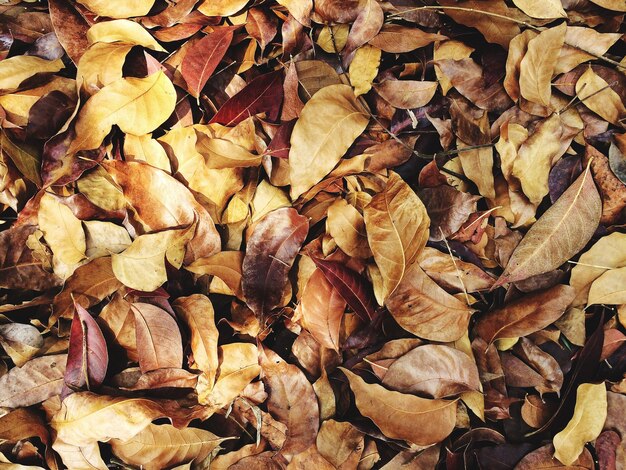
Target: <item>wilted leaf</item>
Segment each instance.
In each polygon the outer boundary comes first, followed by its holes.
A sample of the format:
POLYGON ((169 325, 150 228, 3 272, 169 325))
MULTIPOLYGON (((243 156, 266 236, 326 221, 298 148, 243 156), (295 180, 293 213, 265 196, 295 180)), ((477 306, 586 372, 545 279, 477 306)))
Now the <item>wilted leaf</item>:
POLYGON ((176 322, 169 313, 162 309, 153 305, 145 303, 132 303, 131 308, 134 313, 137 342, 137 350, 140 368, 143 373, 162 368, 180 368, 183 360, 182 339, 176 322))
POLYGON ((566 17, 566 14, 560 1, 561 0, 514 0, 513 3, 525 13, 534 18, 551 19, 563 17, 566 17))
POLYGON ((514 468, 514 470, 526 470, 549 469, 578 470, 590 470, 595 468, 593 458, 590 452, 585 448, 583 454, 569 466, 563 465, 554 457, 554 449, 550 443, 526 455, 514 468))
POLYGON ((287 276, 294 261, 308 232, 308 220, 291 208, 282 208, 274 211, 263 218, 257 225, 247 244, 247 248, 242 267, 243 272, 242 283, 243 292, 248 305, 261 320, 270 312, 279 305, 283 295, 283 290, 287 282, 287 276))
POLYGON ((41 402, 53 396, 60 394, 62 389, 67 355, 62 354, 41 357, 30 360, 22 367, 15 367, 0 378, 0 406, 11 408, 27 407, 41 402))
POLYGON ((350 81, 354 89, 355 96, 359 96, 365 94, 371 89, 373 81, 377 75, 381 57, 381 50, 371 45, 364 45, 357 50, 349 67, 350 81))
POLYGON ((274 352, 266 348, 259 353, 259 362, 264 372, 264 381, 270 392, 268 400, 268 411, 279 421, 286 425, 288 432, 286 441, 279 452, 288 459, 304 450, 314 443, 319 426, 319 411, 317 399, 313 388, 302 371, 295 366, 287 363, 274 352))
POLYGON ((369 41, 369 44, 378 48, 386 52, 399 53, 412 51, 418 48, 426 46, 436 41, 447 39, 447 37, 439 34, 428 33, 416 28, 412 28, 393 24, 387 24, 382 27, 380 31, 374 38, 369 41))
POLYGON ((291 196, 294 200, 317 183, 332 170, 355 140, 364 130, 369 120, 350 87, 346 85, 332 85, 324 88, 315 94, 307 103, 301 113, 300 117, 296 123, 291 136, 291 147, 289 155, 291 190, 291 196))
POLYGON ((113 125, 117 125, 123 132, 136 135, 141 135, 150 133, 166 120, 174 110, 176 102, 176 92, 171 82, 161 70, 145 78, 137 78, 133 77, 123 78, 103 88, 90 98, 80 112, 76 124, 75 130, 77 137, 70 146, 68 153, 74 153, 79 150, 96 148, 101 144, 113 125))
POLYGON ((473 310, 464 302, 449 294, 428 277, 420 267, 418 263, 414 263, 408 269, 396 289, 386 300, 386 304, 391 314, 401 327, 419 337, 437 341, 453 341, 459 339, 467 330, 468 324, 473 310))
POLYGON ((149 12, 155 0, 135 0, 127 1, 115 0, 111 1, 101 0, 76 0, 97 15, 114 18, 127 18, 137 16, 144 16, 149 12))
POLYGON ((457 402, 453 400, 433 400, 421 398, 411 395, 390 391, 379 385, 366 383, 363 379, 348 370, 341 368, 348 379, 356 401, 356 406, 363 415, 371 419, 388 438, 401 439, 417 445, 430 445, 440 442, 450 434, 455 426, 457 402), (430 425, 435 421, 439 424, 435 427, 430 425))
POLYGON ((558 319, 575 297, 575 290, 569 286, 563 285, 558 285, 549 289, 528 295, 511 302, 500 309, 493 310, 478 319, 476 329, 480 336, 488 342, 492 342, 499 338, 513 338, 527 335, 544 328, 558 319))
POLYGON ((459 394, 468 391, 478 391, 481 387, 476 365, 472 359, 465 353, 450 347, 442 345, 427 344, 416 348, 401 356, 390 365, 382 381, 384 385, 394 390, 405 393, 422 394, 427 394, 435 398, 443 398, 459 394))
POLYGON ((576 94, 586 107, 611 123, 617 124, 626 117, 626 108, 619 94, 615 92, 605 80, 594 72, 590 65, 576 83, 576 94))
POLYGON ((565 465, 572 465, 579 457, 583 450, 586 443, 595 439, 601 433, 607 414, 607 393, 604 383, 596 384, 589 384, 585 383, 578 387, 576 395, 576 404, 572 418, 564 429, 554 436, 555 457, 565 465))
POLYGON ((397 174, 392 172, 385 189, 374 197, 364 210, 364 216, 368 239, 375 261, 383 277, 383 284, 382 291, 376 294, 381 303, 395 291, 409 266, 413 263, 420 252, 424 248, 428 235, 428 229, 430 222, 426 209, 420 200, 410 187, 397 174))
POLYGON ((395 108, 406 109, 418 108, 424 106, 430 102, 434 95, 438 86, 437 82, 406 80, 386 80, 380 84, 375 86, 376 91, 395 108))
POLYGON ((148 470, 152 469, 157 470, 194 460, 202 461, 223 439, 206 430, 193 428, 178 429, 168 424, 162 425, 149 424, 146 428, 128 440, 112 439, 110 442, 113 453, 127 463, 133 465, 139 465, 148 470))
POLYGON ((326 278, 323 272, 317 268, 309 279, 302 293, 298 310, 302 316, 303 324, 323 347, 339 351, 339 337, 341 322, 346 306, 346 302, 337 290, 326 278))
POLYGON ((494 286, 499 286, 507 282, 517 281, 555 269, 582 249, 594 233, 601 215, 601 201, 588 167, 563 194, 540 218, 530 229, 512 254, 504 271, 494 286), (564 232, 571 235, 564 237, 564 232))
POLYGON ((106 375, 109 359, 106 341, 99 326, 89 312, 79 304, 74 302, 75 311, 71 326, 67 362, 64 380, 66 385, 73 389, 80 389, 85 388, 89 390, 96 389, 102 384, 106 375))

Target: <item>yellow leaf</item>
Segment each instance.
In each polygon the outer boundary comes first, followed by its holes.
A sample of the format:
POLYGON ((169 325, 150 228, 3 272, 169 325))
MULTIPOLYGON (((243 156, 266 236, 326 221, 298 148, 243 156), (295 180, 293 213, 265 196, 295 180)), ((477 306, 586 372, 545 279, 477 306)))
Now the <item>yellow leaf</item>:
POLYGON ((131 244, 131 240, 128 232, 125 228, 110 222, 95 220, 90 221, 83 221, 86 238, 86 256, 91 259, 110 255, 112 253, 119 253, 125 250, 131 244))
POLYGON ((355 140, 363 131, 370 120, 356 99, 351 87, 344 85, 332 85, 324 88, 316 93, 305 105, 298 120, 295 124, 291 138, 291 147, 289 155, 291 188, 291 196, 294 200, 317 183, 332 170, 355 140))
POLYGON ((348 25, 344 24, 336 24, 338 25, 327 26, 329 25, 324 26, 320 32, 316 42, 325 52, 333 54, 342 51, 347 41, 348 35, 350 29, 348 25), (331 36, 331 26, 333 34, 331 36), (334 37, 334 43, 333 40, 333 35, 334 37))
POLYGON ((365 45, 357 49, 351 62, 349 68, 350 81, 354 89, 355 96, 359 96, 367 93, 371 89, 373 81, 378 73, 381 57, 381 49, 370 45, 365 45))
POLYGON ((151 36, 149 32, 136 22, 123 19, 116 20, 96 23, 87 31, 87 38, 90 44, 99 43, 123 43, 141 46, 165 53, 165 49, 151 36))
POLYGON ((261 156, 253 154, 241 146, 228 140, 219 138, 212 138, 201 132, 197 132, 196 150, 204 157, 207 168, 214 169, 234 168, 259 166, 261 163, 261 156))
POLYGON ((202 429, 188 428, 178 429, 169 424, 159 425, 150 424, 129 440, 112 439, 110 442, 113 453, 127 463, 132 465, 136 465, 147 470, 158 470, 194 460, 201 461, 224 440, 210 432, 202 429))
POLYGON ((626 234, 615 232, 599 239, 589 250, 582 254, 579 260, 573 267, 570 280, 570 285, 576 289, 576 297, 572 305, 579 306, 586 304, 592 283, 607 271, 616 268, 626 267, 626 234))
POLYGON ((115 123, 124 133, 139 135, 150 133, 166 120, 174 110, 176 102, 176 92, 172 83, 161 70, 145 78, 128 77, 120 79, 105 87, 90 98, 79 113, 75 128, 77 136, 68 150, 68 154, 72 154, 79 150, 98 148, 115 123))
POLYGON ((570 465, 575 462, 583 451, 585 443, 595 440, 602 430, 607 416, 607 393, 604 383, 596 384, 585 383, 580 385, 577 390, 575 408, 572 418, 563 430, 554 436, 553 442, 555 450, 555 457, 565 465, 570 465))
POLYGON ((626 108, 620 97, 620 95, 613 90, 606 81, 594 72, 590 65, 576 83, 576 94, 586 107, 611 123, 618 125, 622 119, 626 118, 626 108))
POLYGON ((350 256, 362 258, 369 258, 372 254, 368 244, 365 223, 362 215, 353 206, 349 204, 343 199, 337 199, 328 209, 327 226, 327 230, 341 249, 343 251, 350 256))
POLYGON ((180 268, 185 254, 185 245, 193 235, 195 224, 189 228, 165 231, 138 236, 129 247, 121 253, 112 255, 112 268, 117 279, 129 288, 147 292, 152 292, 164 283, 167 279, 165 259, 176 268, 180 268))
POLYGON ((282 190, 274 186, 264 179, 259 184, 251 201, 252 217, 251 221, 254 223, 264 217, 265 215, 274 210, 283 207, 290 207, 291 203, 287 194, 282 190))
POLYGON ((102 459, 99 448, 98 443, 94 442, 90 444, 81 446, 76 446, 68 444, 57 437, 52 445, 52 447, 60 456, 67 468, 79 470, 107 470, 108 468, 102 459))
POLYGON ((155 419, 164 416, 163 410, 153 401, 141 398, 128 398, 99 395, 89 392, 78 392, 70 395, 64 399, 59 410, 49 423, 56 432, 58 437, 69 445, 82 446, 89 445, 96 441, 107 441, 112 438, 127 440, 134 436, 147 426, 155 419))
POLYGON ((560 51, 564 41, 566 30, 566 24, 562 23, 561 25, 545 30, 536 37, 529 41, 527 51, 520 63, 520 75, 519 82, 521 95, 529 101, 539 104, 546 107, 550 107, 551 89, 551 80, 560 51))
POLYGON ((89 95, 93 95, 102 88, 122 78, 122 69, 127 55, 133 47, 133 44, 119 43, 97 43, 89 47, 81 57, 78 64, 77 73, 77 81, 80 85, 89 95))
POLYGON ((258 361, 258 351, 255 345, 248 343, 231 343, 219 347, 220 365, 218 378, 213 387, 206 384, 206 378, 203 374, 198 382, 198 401, 202 404, 212 406, 216 410, 231 403, 261 371, 258 361))
POLYGON ((198 11, 207 16, 230 16, 240 11, 248 2, 248 0, 206 0, 198 7, 198 11))
POLYGON ((112 18, 126 18, 147 15, 153 5, 155 0, 77 0, 83 5, 97 15, 112 18))
POLYGON ((364 211, 364 218, 367 230, 368 241, 376 263, 382 275, 383 281, 383 288, 380 298, 384 300, 391 295, 400 282, 406 270, 416 259, 418 254, 424 247, 428 238, 430 221, 425 207, 419 198, 397 173, 391 172, 386 188, 375 196, 364 211))
POLYGON ((513 0, 513 3, 521 10, 529 16, 533 18, 546 19, 566 18, 567 17, 560 0, 513 0))
POLYGON ((588 305, 601 304, 606 304, 615 305, 626 304, 626 267, 618 269, 608 270, 595 280, 592 284, 589 291, 588 305))
POLYGON ((125 136, 124 145, 124 154, 127 159, 134 158, 132 159, 145 161, 154 167, 162 169, 168 173, 172 173, 169 159, 165 150, 160 143, 148 134, 140 136, 129 134, 125 136))
POLYGON ((66 206, 62 204, 53 196, 47 193, 41 198, 38 215, 38 220, 39 226, 43 233, 47 244, 50 246, 54 256, 54 262, 59 262, 69 267, 69 275, 78 264, 85 258, 86 246, 86 239, 80 220, 74 216, 71 210, 66 206))
POLYGON ((63 63, 61 59, 50 61, 34 56, 19 55, 14 57, 3 59, 0 63, 0 90, 7 91, 17 89, 22 82, 38 73, 51 73, 56 72, 64 68, 63 63))

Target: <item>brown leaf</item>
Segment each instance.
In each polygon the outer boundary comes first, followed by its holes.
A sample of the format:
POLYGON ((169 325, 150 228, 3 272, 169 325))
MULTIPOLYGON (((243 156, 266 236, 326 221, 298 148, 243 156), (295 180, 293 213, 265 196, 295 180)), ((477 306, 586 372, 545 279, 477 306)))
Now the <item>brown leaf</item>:
POLYGON ((428 277, 416 262, 407 271, 395 291, 386 301, 386 305, 393 317, 401 327, 417 336, 435 341, 454 341, 460 338, 467 330, 470 318, 473 311, 466 303, 449 294, 428 277))
POLYGON ((470 215, 477 210, 477 202, 481 197, 458 191, 449 185, 441 185, 433 188, 424 188, 419 191, 419 195, 425 206, 431 222, 429 239, 433 241, 440 241, 457 232, 468 219, 470 215))
POLYGON ((340 368, 347 377, 355 397, 356 406, 363 415, 371 419, 386 436, 393 439, 401 439, 417 445, 431 445, 439 442, 446 438, 453 430, 456 420, 457 401, 453 400, 433 400, 421 398, 411 395, 390 391, 379 385, 366 383, 363 379, 346 369, 340 368), (430 424, 435 421, 440 424, 435 427, 430 424))
POLYGON ((297 310, 302 316, 303 324, 321 345, 330 349, 339 350, 339 337, 341 322, 346 306, 346 302, 340 294, 326 278, 322 270, 316 269, 309 279, 301 296, 300 303, 297 310))
POLYGON ((162 368, 180 368, 183 360, 182 339, 176 322, 169 313, 162 309, 153 305, 145 303, 133 303, 131 307, 135 320, 137 350, 139 358, 139 365, 143 373, 162 368))
POLYGON ((14 367, 7 373, 0 377, 0 407, 19 408, 34 405, 61 393, 67 355, 62 354, 41 357, 30 360, 22 367, 14 367))
POLYGON ((400 392, 418 394, 426 394, 436 398, 445 398, 468 391, 478 391, 481 387, 478 372, 476 365, 468 355, 456 349, 443 345, 427 344, 416 348, 401 356, 390 365, 382 381, 383 385, 400 392))
POLYGON ((554 449, 552 445, 548 444, 526 455, 514 468, 514 470, 562 469, 565 470, 590 470, 594 468, 593 458, 586 448, 578 460, 567 466, 562 464, 553 457, 554 449))
POLYGON ((575 290, 569 286, 563 285, 558 285, 549 289, 527 295, 511 302, 500 309, 492 310, 477 320, 476 329, 479 335, 486 341, 490 343, 499 338, 512 338, 527 335, 544 328, 558 319, 575 297, 575 290))
POLYGON ((369 41, 369 44, 378 48, 386 52, 397 53, 409 52, 428 45, 436 41, 447 39, 447 37, 439 34, 434 34, 425 32, 417 28, 391 24, 385 24, 381 29, 379 33, 369 41))
POLYGON ((395 291, 409 266, 414 262, 420 251, 424 248, 428 235, 427 231, 430 221, 423 204, 414 192, 402 179, 398 174, 392 172, 384 190, 373 197, 370 203, 364 208, 364 216, 369 244, 378 267, 383 277, 382 291, 376 293, 380 304, 395 291))
POLYGON ((437 87, 437 82, 420 81, 410 80, 385 80, 383 83, 373 86, 379 94, 394 107, 402 109, 409 109, 422 107, 429 103, 435 94, 437 87))
POLYGON ((242 268, 243 272, 242 283, 243 292, 248 305, 259 318, 263 319, 275 308, 279 306, 283 296, 283 290, 288 281, 287 276, 294 261, 308 232, 308 220, 291 208, 282 208, 274 211, 263 218, 256 226, 254 231, 248 241, 242 268))
POLYGON ((288 430, 287 439, 280 450, 281 455, 289 460, 315 443, 315 439, 319 428, 319 411, 317 399, 312 387, 303 373, 295 366, 287 363, 271 350, 265 348, 260 351, 259 361, 264 373, 264 382, 271 392, 268 398, 268 411, 279 421, 286 425, 288 430))
POLYGON ((76 302, 74 302, 75 311, 71 326, 67 362, 64 378, 65 384, 74 390, 85 388, 89 390, 98 388, 102 383, 106 375, 109 359, 107 345, 101 330, 95 320, 86 309, 76 302))
POLYGON ((563 194, 540 218, 530 229, 512 254, 504 271, 494 286, 498 287, 507 282, 517 281, 553 270, 569 259, 581 250, 589 240, 595 231, 601 216, 601 201, 588 167, 563 194), (564 237, 564 233, 572 234, 564 237))
POLYGON ((195 44, 194 47, 187 51, 182 62, 181 73, 187 84, 191 95, 197 98, 207 82, 223 58, 227 51, 233 38, 233 32, 238 27, 222 27, 207 35, 195 44))

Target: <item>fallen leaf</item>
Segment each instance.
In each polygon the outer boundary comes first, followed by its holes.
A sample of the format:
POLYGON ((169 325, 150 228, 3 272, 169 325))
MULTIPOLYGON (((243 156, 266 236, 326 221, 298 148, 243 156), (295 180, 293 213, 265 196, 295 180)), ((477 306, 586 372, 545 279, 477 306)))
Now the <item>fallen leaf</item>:
POLYGON ((283 297, 283 290, 287 282, 287 276, 305 238, 309 228, 307 219, 297 213, 296 209, 288 208, 282 208, 274 211, 263 218, 257 225, 247 244, 247 248, 242 267, 242 289, 247 304, 262 321, 270 312, 279 305, 283 297))
POLYGON ((565 465, 572 465, 584 450, 584 446, 587 442, 595 440, 602 430, 607 414, 607 404, 606 389, 604 383, 596 384, 589 384, 585 383, 578 387, 576 395, 576 405, 572 418, 564 429, 554 436, 553 442, 555 450, 554 456, 565 465))
POLYGON ((414 263, 408 269, 395 290, 386 300, 386 304, 391 314, 401 327, 419 337, 435 341, 454 341, 460 338, 467 330, 468 324, 473 310, 464 302, 449 294, 428 277, 420 267, 418 263, 414 263))
POLYGON ((486 341, 490 343, 499 338, 513 338, 527 335, 544 328, 558 319, 571 303, 575 296, 575 290, 569 286, 563 285, 558 285, 549 289, 531 294, 511 302, 500 309, 493 310, 478 319, 476 329, 479 335, 486 341))
POLYGON ((364 218, 366 226, 368 239, 376 263, 383 277, 383 284, 382 291, 377 294, 377 298, 384 301, 395 291, 409 266, 413 263, 426 243, 430 221, 423 204, 415 193, 397 174, 392 172, 385 189, 374 197, 364 210, 364 218))
POLYGON ((453 400, 433 400, 421 398, 411 395, 390 391, 379 385, 366 383, 362 378, 344 368, 340 368, 349 380, 350 387, 354 393, 357 407, 362 414, 371 419, 386 436, 393 439, 401 439, 417 445, 431 445, 439 442, 446 438, 453 430, 456 419, 457 402, 453 400), (434 428, 430 425, 435 419, 440 425, 434 428))
POLYGON ((346 85, 332 85, 324 88, 315 94, 305 105, 291 135, 291 147, 289 155, 291 190, 291 196, 294 200, 317 183, 332 170, 355 140, 364 130, 369 120, 350 87, 346 85))
POLYGON ((390 365, 382 381, 383 385, 401 393, 426 394, 436 398, 444 398, 452 396, 468 391, 478 391, 481 387, 477 368, 472 359, 465 353, 450 347, 442 345, 427 344, 418 347, 401 356, 390 365))
POLYGON ((592 111, 613 124, 618 124, 626 115, 626 108, 619 94, 615 92, 605 80, 594 72, 589 65, 576 83, 576 94, 583 104, 592 111))
POLYGON ((594 233, 601 215, 601 201, 596 187, 587 168, 563 194, 540 218, 530 229, 512 254, 504 271, 494 286, 500 286, 505 283, 517 281, 555 269, 582 249, 594 233), (564 232, 577 235, 566 237, 562 236, 564 232))
POLYGON ((132 303, 131 308, 135 319, 137 350, 140 366, 142 373, 164 368, 180 368, 183 360, 182 339, 176 322, 168 312, 151 304, 143 303, 132 303))
POLYGON ((409 52, 428 45, 434 42, 447 39, 447 37, 439 34, 427 33, 417 28, 413 28, 392 24, 385 24, 375 37, 369 40, 369 44, 378 48, 386 52, 396 53, 409 52))
POLYGON ((15 408, 25 407, 40 403, 49 398, 60 394, 63 386, 63 379, 67 357, 66 354, 55 355, 38 357, 29 361, 23 366, 14 368, 0 378, 0 389, 2 398, 0 402, 0 407, 15 408))
POLYGON ((559 0, 538 1, 536 0, 514 0, 513 3, 525 13, 533 18, 552 19, 566 17, 566 14, 559 0))
POLYGON ((548 444, 528 454, 522 459, 518 463, 513 470, 553 469, 560 468, 567 470, 590 470, 595 468, 593 458, 590 452, 585 448, 581 456, 570 465, 563 465, 553 457, 554 449, 552 445, 548 444))
POLYGON ((152 469, 156 470, 194 460, 202 461, 207 455, 221 443, 223 439, 206 430, 193 428, 178 429, 171 425, 158 425, 150 424, 129 440, 112 439, 110 443, 113 453, 127 463, 133 465, 140 465, 148 470, 152 469))
POLYGON ((76 0, 97 15, 106 17, 117 18, 127 18, 137 16, 144 16, 149 12, 155 0, 134 0, 127 2, 116 0, 111 2, 100 0, 76 0))
POLYGON ((437 87, 437 82, 420 81, 410 80, 386 80, 380 84, 374 86, 375 90, 387 101, 393 106, 397 108, 404 109, 420 108, 429 103, 435 94, 437 87))
POLYGON ((105 379, 109 362, 109 358, 106 341, 99 326, 89 312, 79 304, 74 302, 75 311, 71 326, 67 362, 64 379, 66 385, 74 390, 86 388, 88 390, 97 389, 105 379))

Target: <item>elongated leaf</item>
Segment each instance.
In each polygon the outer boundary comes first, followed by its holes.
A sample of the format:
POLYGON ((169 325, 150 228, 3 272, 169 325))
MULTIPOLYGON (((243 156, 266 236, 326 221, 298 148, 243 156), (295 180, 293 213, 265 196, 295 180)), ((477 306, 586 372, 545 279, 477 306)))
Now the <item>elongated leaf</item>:
POLYGON ((392 172, 385 189, 374 197, 364 211, 364 215, 368 239, 376 263, 383 277, 383 291, 377 294, 378 301, 384 301, 394 292, 404 275, 407 269, 415 260, 420 252, 424 247, 428 238, 430 220, 423 204, 410 187, 404 182, 400 176, 392 172))
POLYGON ((463 352, 447 346, 441 345, 427 344, 413 349, 393 362, 385 374, 382 384, 394 390, 405 393, 421 394, 425 393, 435 398, 442 398, 468 391, 477 391, 481 389, 477 366, 469 356, 463 352))
POLYGON ((150 424, 129 440, 112 439, 110 442, 113 453, 127 463, 133 465, 138 465, 148 470, 158 470, 194 460, 202 461, 223 439, 206 430, 193 428, 178 429, 169 424, 161 425, 150 424))
POLYGON ((248 242, 242 268, 243 272, 242 283, 243 292, 248 305, 259 318, 263 319, 269 312, 280 304, 289 271, 302 244, 308 232, 308 220, 291 208, 281 208, 270 213, 259 222, 248 242))
POLYGON ((102 383, 106 375, 109 359, 106 341, 95 319, 79 304, 74 302, 75 312, 71 326, 69 348, 65 376, 65 384, 74 389, 86 388, 89 390, 98 388, 102 383))
POLYGON ((53 396, 60 394, 63 386, 63 379, 67 358, 66 354, 39 357, 31 360, 22 367, 15 367, 0 378, 0 407, 16 408, 30 406, 41 402, 53 396))
POLYGON ((217 351, 218 333, 214 318, 214 312, 212 304, 209 298, 201 294, 194 294, 187 297, 179 297, 172 305, 178 315, 182 318, 189 328, 191 336, 191 349, 193 353, 194 361, 200 369, 208 376, 211 386, 214 381, 218 366, 218 355, 217 351))
POLYGON ((180 368, 183 360, 182 340, 178 326, 170 314, 161 308, 145 303, 135 303, 131 306, 135 319, 136 334, 140 368, 143 373, 162 368, 180 368))
POLYGON ((363 131, 368 124, 369 120, 350 87, 346 85, 332 85, 323 88, 314 95, 304 107, 291 135, 291 147, 289 155, 291 190, 291 196, 294 200, 317 183, 332 170, 355 140, 363 131))
POLYGON ((566 17, 566 14, 560 1, 561 0, 514 0, 513 3, 525 13, 533 18, 552 19, 563 17, 566 17))
POLYGON ((519 281, 535 275, 546 273, 556 268, 579 252, 587 243, 595 231, 600 219, 602 210, 602 202, 588 167, 563 194, 540 218, 530 229, 512 254, 504 271, 493 287, 498 287, 505 283, 519 281))
POLYGON ((322 270, 316 269, 309 279, 302 294, 298 309, 302 316, 305 326, 322 346, 339 351, 339 337, 341 322, 346 306, 346 302, 337 290, 326 278, 322 270))
POLYGON ((356 406, 363 415, 371 419, 388 438, 401 439, 419 445, 431 445, 439 442, 446 438, 453 430, 456 420, 456 413, 457 403, 453 400, 433 400, 421 398, 411 395, 390 391, 379 385, 366 383, 363 379, 346 369, 340 368, 347 377, 356 400, 356 406), (434 422, 438 422, 437 426, 432 426, 434 422))
POLYGON ((566 27, 565 22, 560 25, 546 30, 542 32, 536 37, 530 40, 528 44, 528 49, 520 64, 520 91, 522 96, 528 100, 546 107, 550 106, 551 90, 551 81, 552 77, 558 57, 564 42, 566 27))
POLYGON ((183 60, 181 69, 181 73, 187 84, 191 95, 197 98, 204 86, 223 58, 233 38, 233 33, 236 27, 225 27, 217 29, 200 40, 188 51, 183 60))
POLYGON ((453 341, 459 339, 467 330, 470 318, 473 311, 466 303, 449 294, 428 277, 420 267, 418 263, 414 263, 406 272, 394 292, 388 297, 386 304, 391 314, 401 327, 417 336, 436 341, 453 341))
POLYGON ((585 444, 596 439, 602 430, 607 416, 607 393, 604 383, 594 384, 585 383, 578 387, 576 395, 576 403, 573 416, 565 428, 554 437, 553 442, 555 449, 555 457, 565 465, 570 465, 577 460, 584 449, 585 444))
POLYGON ((303 451, 315 442, 319 425, 319 411, 317 398, 311 385, 302 371, 295 366, 287 363, 282 358, 272 351, 266 348, 260 352, 259 361, 264 373, 264 382, 270 391, 268 399, 268 410, 279 421, 286 425, 288 430, 287 439, 281 449, 281 454, 288 458, 303 451))
POLYGON ((374 38, 369 41, 369 44, 378 48, 386 52, 397 53, 409 52, 418 48, 426 46, 436 41, 447 39, 447 37, 439 34, 427 33, 417 28, 413 28, 394 24, 387 24, 382 27, 380 31, 374 38))
POLYGON ((331 285, 336 289, 346 302, 351 309, 366 323, 373 319, 376 308, 376 304, 371 287, 362 276, 342 264, 338 262, 313 258, 316 265, 324 275, 331 285))
POLYGON ((117 18, 127 18, 137 16, 143 16, 147 14, 154 3, 154 0, 141 0, 119 1, 95 0, 77 0, 82 4, 88 8, 97 15, 106 17, 117 18))
POLYGON ((574 298, 575 290, 569 286, 563 285, 558 285, 549 289, 535 293, 530 294, 512 302, 500 309, 491 311, 477 320, 476 328, 479 335, 487 342, 491 342, 499 338, 511 338, 524 336, 544 328, 555 321, 563 314, 574 298))
POLYGON ((560 462, 554 458, 554 449, 552 445, 548 444, 528 454, 517 463, 513 470, 546 470, 550 469, 575 470, 591 470, 595 468, 593 456, 586 448, 579 459, 567 466, 560 464, 560 462))
POLYGON ((281 104, 283 99, 282 76, 281 70, 265 74, 260 76, 251 81, 246 87, 226 102, 209 122, 222 124, 228 126, 233 126, 237 124, 250 116, 264 112, 268 120, 273 121, 277 120, 281 104))

